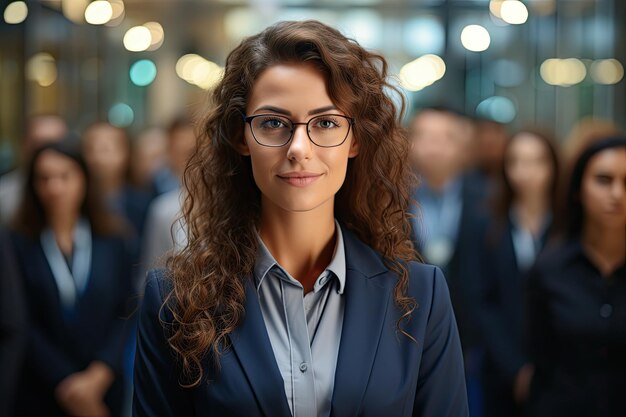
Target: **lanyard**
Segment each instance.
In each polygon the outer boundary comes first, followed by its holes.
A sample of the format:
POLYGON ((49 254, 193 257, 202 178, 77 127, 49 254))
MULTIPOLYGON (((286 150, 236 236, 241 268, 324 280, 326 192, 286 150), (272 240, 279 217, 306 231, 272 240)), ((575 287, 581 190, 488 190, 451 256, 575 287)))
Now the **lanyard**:
POLYGON ((85 219, 80 219, 75 227, 73 240, 74 248, 74 254, 72 258, 72 270, 70 270, 57 243, 53 231, 48 228, 43 231, 40 238, 43 251, 52 273, 58 290, 62 305, 66 308, 72 309, 75 306, 78 295, 82 294, 87 284, 91 265, 92 251, 92 237, 89 223, 85 219))

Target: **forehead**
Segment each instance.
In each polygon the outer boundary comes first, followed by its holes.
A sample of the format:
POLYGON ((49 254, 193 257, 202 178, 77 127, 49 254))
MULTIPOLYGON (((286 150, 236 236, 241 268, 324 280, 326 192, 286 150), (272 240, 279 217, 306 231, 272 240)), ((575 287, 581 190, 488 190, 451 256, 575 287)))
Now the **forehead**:
POLYGON ((620 175, 626 176, 626 150, 625 146, 620 148, 611 148, 599 152, 590 159, 585 172, 598 171, 610 171, 620 175))
POLYGON ((74 160, 67 156, 52 150, 46 150, 38 157, 35 163, 35 172, 40 175, 53 172, 58 172, 77 169, 78 165, 74 160))
POLYGON ((255 82, 248 98, 247 111, 252 112, 261 106, 268 105, 279 107, 297 113, 301 110, 307 111, 317 107, 331 105, 333 104, 328 93, 325 76, 312 65, 300 63, 280 64, 272 66, 262 72, 255 82))

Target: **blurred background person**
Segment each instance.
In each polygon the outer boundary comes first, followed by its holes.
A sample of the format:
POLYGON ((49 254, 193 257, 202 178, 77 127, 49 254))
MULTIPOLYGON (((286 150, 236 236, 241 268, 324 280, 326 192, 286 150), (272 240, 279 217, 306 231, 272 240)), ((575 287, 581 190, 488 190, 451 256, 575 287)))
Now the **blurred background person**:
POLYGON ((129 180, 131 147, 130 140, 125 130, 104 122, 96 122, 87 127, 84 131, 81 140, 83 154, 95 186, 102 196, 103 200, 109 209, 127 222, 131 254, 134 262, 138 259, 146 213, 151 199, 150 194, 132 187, 129 180))
POLYGON ((493 209, 483 231, 477 236, 476 243, 483 246, 482 267, 479 296, 480 319, 485 349, 483 375, 485 402, 484 400, 485 417, 513 417, 522 415, 522 407, 527 397, 532 370, 526 349, 525 330, 525 275, 545 245, 553 224, 553 216, 557 214, 559 164, 554 140, 547 134, 532 130, 521 130, 509 140, 504 151, 504 159, 500 169, 500 186, 493 198, 493 209))
POLYGON ((506 146, 508 139, 508 135, 506 125, 495 121, 483 118, 475 121, 475 141, 476 150, 474 151, 475 157, 475 173, 485 182, 486 192, 489 193, 494 192, 500 179, 500 174, 506 146))
POLYGON ((585 150, 575 164, 567 195, 568 216, 565 240, 542 254, 529 275, 529 303, 531 359, 535 367, 528 406, 528 415, 532 417, 554 416, 585 417, 591 416, 614 417, 626 415, 624 392, 626 385, 626 137, 598 141, 585 150))
POLYGON ((0 265, 2 269, 0 277, 0 416, 13 417, 19 379, 27 338, 27 317, 22 285, 22 280, 16 263, 14 251, 7 231, 0 226, 0 265))
POLYGON ((167 130, 167 163, 165 167, 157 172, 154 179, 154 189, 156 196, 170 191, 179 190, 181 179, 189 157, 195 148, 196 142, 196 137, 193 124, 191 120, 185 117, 179 117, 170 124, 167 130))
POLYGON ((166 168, 167 160, 167 136, 165 130, 159 127, 152 127, 143 130, 137 137, 132 147, 130 170, 131 183, 137 188, 149 193, 154 193, 154 179, 158 172, 166 168))
POLYGON ((41 146, 49 142, 56 141, 65 136, 67 129, 65 122, 61 117, 53 114, 42 114, 30 117, 25 125, 24 132, 20 146, 20 153, 17 167, 11 171, 5 174, 0 177, 0 224, 6 224, 10 223, 21 200, 21 194, 25 181, 25 177, 24 170, 33 152, 41 146))
POLYGON ((165 171, 163 178, 170 177, 169 186, 175 186, 175 188, 165 192, 155 198, 149 208, 146 223, 146 236, 142 247, 140 284, 138 288, 143 288, 143 279, 146 271, 163 264, 166 258, 174 249, 184 247, 187 241, 185 228, 182 222, 178 220, 185 197, 181 183, 183 173, 189 159, 196 148, 196 138, 194 126, 191 120, 184 118, 178 118, 171 123, 168 129, 169 170, 165 171))
POLYGON ((13 239, 24 283, 30 321, 27 346, 18 397, 17 416, 120 416, 123 398, 122 355, 128 330, 127 321, 131 300, 130 260, 124 243, 117 233, 119 225, 107 216, 98 202, 85 165, 78 152, 66 143, 44 145, 35 153, 29 167, 23 202, 16 221, 13 239))
POLYGON ((480 356, 479 326, 476 317, 476 288, 480 279, 479 248, 476 242, 476 231, 484 214, 485 189, 481 183, 468 175, 468 155, 471 138, 463 128, 465 124, 462 116, 446 108, 428 108, 418 113, 409 124, 409 133, 411 144, 411 158, 420 181, 413 196, 417 204, 412 206, 414 243, 426 261, 441 267, 445 273, 456 318, 465 358, 466 372, 471 416, 481 415, 480 356))

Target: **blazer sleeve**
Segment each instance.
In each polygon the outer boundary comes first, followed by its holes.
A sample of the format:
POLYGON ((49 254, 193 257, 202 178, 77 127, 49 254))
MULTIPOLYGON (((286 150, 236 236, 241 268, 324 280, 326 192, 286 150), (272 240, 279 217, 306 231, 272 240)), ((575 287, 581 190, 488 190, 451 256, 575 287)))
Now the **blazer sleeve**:
POLYGON ((179 384, 179 370, 176 365, 174 355, 167 342, 165 330, 160 320, 168 320, 165 316, 165 308, 161 309, 164 297, 161 292, 161 285, 163 280, 162 273, 151 271, 148 275, 144 296, 139 318, 137 340, 137 346, 134 369, 134 383, 133 416, 142 417, 194 416, 191 397, 179 384))
POLYGON ((462 352, 456 323, 445 278, 439 268, 434 268, 433 287, 432 297, 423 348, 421 364, 418 377, 417 392, 412 416, 463 417, 469 416, 462 352))

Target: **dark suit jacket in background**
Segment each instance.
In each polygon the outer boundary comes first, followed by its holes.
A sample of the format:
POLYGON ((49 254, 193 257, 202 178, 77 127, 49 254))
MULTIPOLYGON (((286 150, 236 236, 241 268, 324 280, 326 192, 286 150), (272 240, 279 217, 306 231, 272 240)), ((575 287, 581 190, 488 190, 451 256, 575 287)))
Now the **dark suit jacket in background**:
POLYGON ((573 240, 546 249, 528 274, 529 352, 535 365, 535 374, 532 382, 527 415, 531 417, 625 417, 626 411, 626 263, 614 271, 611 277, 602 277, 596 266, 587 257, 580 241, 573 240))
POLYGON ((9 236, 5 231, 0 230, 0 355, 0 416, 12 417, 14 413, 16 390, 22 363, 28 327, 25 301, 23 296, 22 281, 15 260, 15 256, 9 236))
POLYGON ((58 383, 70 374, 83 370, 94 360, 100 360, 108 364, 116 374, 116 379, 106 398, 113 416, 119 415, 122 404, 122 354, 130 326, 126 319, 131 312, 133 303, 130 261, 125 244, 121 239, 93 236, 92 261, 89 280, 85 291, 78 299, 73 318, 68 320, 64 315, 55 281, 39 241, 15 233, 13 239, 24 279, 30 322, 29 338, 18 398, 18 416, 60 416, 64 415, 54 399, 53 392, 58 383))
MULTIPOLYGON (((396 275, 385 267, 380 256, 343 227, 347 271, 345 293, 345 313, 336 371, 331 413, 332 417, 400 417, 404 416, 465 417, 468 413, 462 357, 455 321, 445 281, 440 271, 434 267, 415 263, 409 265, 409 294, 417 300, 418 307, 413 313, 411 322, 403 328, 416 339, 417 343, 397 332, 395 326, 400 313, 393 301, 393 288, 397 280, 396 275)), ((287 417, 291 415, 284 391, 284 384, 274 357, 253 284, 249 281, 246 288, 245 318, 231 336, 232 348, 221 356, 221 370, 217 377, 206 362, 205 372, 211 372, 215 379, 189 390, 179 387, 180 370, 166 341, 166 334, 160 321, 172 322, 172 313, 165 308, 160 310, 164 298, 171 288, 164 270, 150 272, 140 317, 135 372, 134 416, 176 416, 287 417)))
MULTIPOLYGON (((503 221, 495 219, 486 223, 477 243, 483 248, 481 263, 484 266, 479 288, 480 321, 485 350, 484 370, 485 412, 486 417, 513 417, 520 414, 520 410, 513 400, 513 386, 515 377, 522 366, 530 361, 526 348, 526 274, 519 269, 513 244, 512 232, 513 226, 510 220, 503 221)), ((546 242, 546 234, 541 241, 546 242)))

